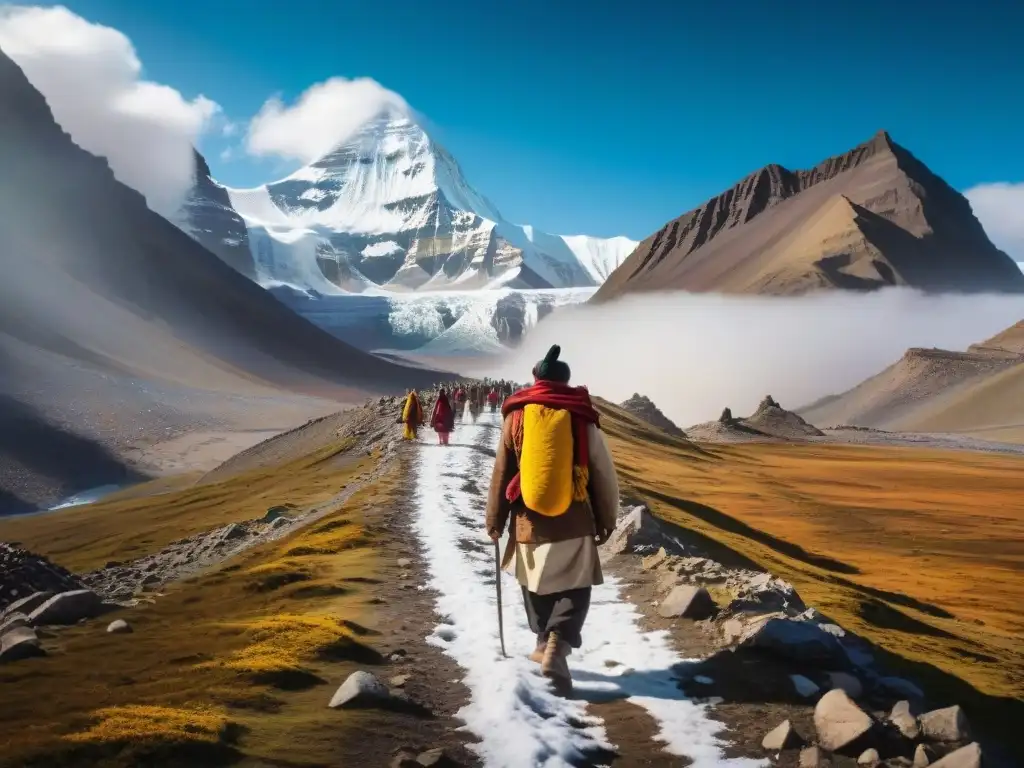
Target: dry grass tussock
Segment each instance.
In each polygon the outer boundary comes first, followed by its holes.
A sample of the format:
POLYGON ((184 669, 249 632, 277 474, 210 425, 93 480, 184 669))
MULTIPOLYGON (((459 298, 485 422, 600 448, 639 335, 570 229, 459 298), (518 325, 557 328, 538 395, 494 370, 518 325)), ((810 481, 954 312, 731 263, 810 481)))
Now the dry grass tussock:
POLYGON ((977 690, 977 699, 1024 696, 1024 542, 1024 461, 1021 457, 901 448, 779 444, 695 445, 652 430, 617 408, 602 403, 605 425, 625 488, 646 500, 655 513, 751 560, 793 583, 806 601, 886 651, 920 675, 935 667, 932 683, 956 690, 955 702, 977 690))
MULTIPOLYGON (((396 471, 354 494, 342 509, 283 539, 253 548, 217 570, 172 586, 152 604, 116 613, 134 625, 133 635, 108 635, 104 619, 69 628, 46 642, 51 655, 0 667, 0 688, 4 693, 4 716, 0 721, 1 766, 158 765, 221 766, 236 761, 296 765, 335 764, 348 721, 358 721, 360 714, 329 710, 325 705, 333 689, 356 665, 381 661, 374 648, 372 585, 378 578, 379 557, 374 547, 376 528, 366 522, 380 505, 396 504, 401 480, 396 471)), ((267 497, 270 487, 296 488, 308 481, 327 489, 325 455, 272 473, 280 478, 263 485, 250 478, 260 499, 253 508, 294 500, 294 496, 267 497)), ((361 462, 334 463, 331 484, 336 491, 363 467, 361 462)), ((153 518, 138 511, 125 518, 125 540, 130 540, 133 522, 150 532, 153 518)), ((213 508, 211 526, 246 508, 240 498, 230 508, 213 508)), ((171 539, 185 535, 180 527, 165 534, 171 539)), ((182 525, 189 527, 197 522, 186 515, 182 525)), ((219 497, 224 488, 205 489, 219 497)), ((230 478, 223 483, 243 492, 230 478)))
POLYGON ((26 548, 44 554, 69 569, 81 572, 103 567, 109 561, 129 561, 158 551, 173 541, 226 524, 262 516, 270 506, 288 503, 300 509, 326 502, 340 491, 339 477, 366 459, 349 455, 352 440, 339 440, 314 452, 271 468, 253 470, 218 481, 140 497, 137 489, 126 498, 116 496, 91 505, 42 515, 0 520, 0 540, 20 542, 26 548))

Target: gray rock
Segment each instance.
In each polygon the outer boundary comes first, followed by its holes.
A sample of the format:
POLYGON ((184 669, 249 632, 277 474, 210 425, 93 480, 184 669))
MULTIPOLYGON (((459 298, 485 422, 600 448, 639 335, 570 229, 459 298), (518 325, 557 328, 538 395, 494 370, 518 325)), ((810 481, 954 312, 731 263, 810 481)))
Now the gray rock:
POLYGON ((859 757, 857 761, 858 765, 866 766, 873 768, 879 765, 880 761, 880 756, 878 750, 871 748, 864 751, 859 757))
POLYGON ((811 746, 801 750, 799 757, 799 768, 828 768, 832 763, 826 755, 818 746, 811 746))
POLYGON ((889 720, 900 732, 905 737, 909 739, 914 740, 918 738, 920 734, 920 726, 917 717, 913 714, 909 701, 905 700, 901 700, 895 704, 889 716, 889 720))
POLYGON ((833 636, 821 631, 816 624, 794 621, 780 617, 769 619, 753 628, 750 634, 745 635, 742 644, 749 647, 760 648, 779 656, 806 664, 829 667, 847 667, 848 658, 840 642, 833 636))
POLYGON ((958 705, 957 705, 924 713, 919 719, 922 733, 926 739, 944 742, 955 742, 964 741, 970 738, 969 727, 966 716, 958 705))
POLYGON ((855 699, 861 697, 864 691, 863 685, 858 678, 850 674, 843 672, 827 672, 832 689, 840 689, 846 692, 850 697, 855 699))
POLYGON ((121 634, 132 633, 133 629, 127 621, 123 619, 117 619, 109 624, 106 631, 112 634, 121 634))
POLYGON ((10 630, 0 637, 0 663, 12 662, 36 656, 45 656, 45 652, 40 645, 38 636, 33 628, 25 626, 10 630))
POLYGON ((804 698, 810 698, 816 695, 820 692, 820 687, 814 681, 802 675, 794 674, 789 676, 798 695, 804 698))
POLYGON ((16 612, 7 614, 0 620, 0 636, 11 630, 32 625, 28 616, 23 613, 16 612))
POLYGON ((918 744, 915 750, 913 761, 913 768, 927 768, 932 762, 935 756, 933 751, 928 745, 922 744, 918 744))
POLYGON ((277 518, 272 521, 269 527, 272 530, 276 530, 292 523, 293 522, 292 518, 282 516, 277 518))
POLYGON ((263 522, 268 523, 272 523, 281 518, 290 511, 288 507, 278 505, 278 506, 269 507, 262 519, 263 522))
POLYGON ((11 603, 0 613, 0 618, 5 618, 14 613, 21 613, 29 616, 35 609, 51 598, 55 594, 51 591, 38 591, 11 603))
POLYGON ((400 558, 396 561, 398 568, 408 568, 411 564, 411 560, 407 558, 400 558))
POLYGON ((94 592, 86 589, 60 593, 52 597, 43 603, 30 614, 29 619, 33 626, 54 625, 70 625, 82 620, 96 617, 103 609, 101 598, 94 592))
POLYGON ((643 570, 647 571, 655 569, 664 563, 665 563, 668 558, 668 554, 664 547, 660 547, 657 552, 651 555, 644 557, 641 562, 641 566, 643 570))
POLYGON ((389 679, 389 684, 397 688, 401 688, 404 687, 410 678, 410 675, 398 675, 389 679))
POLYGON ((387 687, 373 674, 363 671, 356 671, 349 676, 336 692, 330 701, 328 707, 335 708, 372 706, 385 702, 390 699, 390 693, 387 687))
POLYGON ((698 620, 706 619, 714 615, 717 610, 717 606, 706 588, 686 585, 675 586, 658 607, 658 614, 665 618, 673 618, 680 617, 698 620))
POLYGON ((224 529, 221 539, 224 541, 240 538, 246 535, 246 529, 238 523, 232 523, 224 529))
POLYGON ((931 764, 931 768, 981 768, 982 764, 982 752, 979 744, 975 742, 956 750, 937 761, 931 764))
POLYGON ((839 751, 849 747, 870 732, 874 724, 872 720, 842 689, 833 689, 825 694, 818 702, 814 711, 814 722, 820 746, 829 751, 839 751))
POLYGON ((765 750, 772 751, 780 751, 798 746, 802 741, 799 736, 793 728, 788 718, 763 737, 762 746, 765 750))

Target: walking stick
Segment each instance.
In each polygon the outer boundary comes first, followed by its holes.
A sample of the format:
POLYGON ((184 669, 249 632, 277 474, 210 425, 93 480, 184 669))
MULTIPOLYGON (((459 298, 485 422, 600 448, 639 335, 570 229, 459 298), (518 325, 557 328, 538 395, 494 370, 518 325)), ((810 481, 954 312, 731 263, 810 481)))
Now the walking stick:
POLYGON ((503 658, 507 658, 507 654, 505 649, 503 625, 502 600, 501 577, 501 562, 499 541, 494 541, 496 583, 499 637, 500 645, 503 658))

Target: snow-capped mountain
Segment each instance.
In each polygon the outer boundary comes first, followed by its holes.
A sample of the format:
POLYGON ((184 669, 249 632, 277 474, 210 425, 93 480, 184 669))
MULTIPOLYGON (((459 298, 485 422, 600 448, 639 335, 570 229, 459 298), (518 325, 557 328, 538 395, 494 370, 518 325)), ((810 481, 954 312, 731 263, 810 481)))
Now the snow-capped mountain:
MULTIPOLYGON (((214 183, 195 190, 190 203, 195 210, 204 210, 199 201, 212 190, 226 190, 231 209, 245 222, 257 280, 265 285, 287 284, 323 294, 468 290, 488 288, 574 288, 599 286, 638 244, 622 236, 608 239, 553 235, 506 221, 493 203, 470 187, 455 159, 407 114, 389 109, 363 126, 357 133, 323 157, 283 179, 251 189, 229 189, 214 183)), ((202 232, 211 228, 190 222, 185 231, 202 232)), ((227 231, 218 239, 234 243, 238 236, 227 231)))

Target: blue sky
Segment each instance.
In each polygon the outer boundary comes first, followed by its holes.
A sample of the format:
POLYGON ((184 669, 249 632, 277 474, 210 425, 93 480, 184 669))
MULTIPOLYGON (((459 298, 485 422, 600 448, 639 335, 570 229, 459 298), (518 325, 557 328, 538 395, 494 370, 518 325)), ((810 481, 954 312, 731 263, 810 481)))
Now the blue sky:
MULTIPOLYGON (((232 120, 246 121, 275 93, 289 103, 308 87, 333 76, 371 77, 398 93, 431 121, 432 133, 456 155, 470 181, 511 219, 555 232, 642 237, 769 161, 802 168, 852 146, 884 128, 960 190, 983 182, 1024 182, 1024 4, 1016 0, 980 0, 969 5, 914 0, 845 2, 741 0, 717 3, 519 0, 511 3, 309 0, 287 3, 276 0, 70 0, 64 4, 87 19, 122 30, 134 43, 148 78, 171 85, 189 97, 202 93, 219 103, 232 120)), ((267 180, 282 168, 275 162, 219 158, 229 139, 214 137, 203 146, 216 176, 227 184, 246 187, 267 180)))

